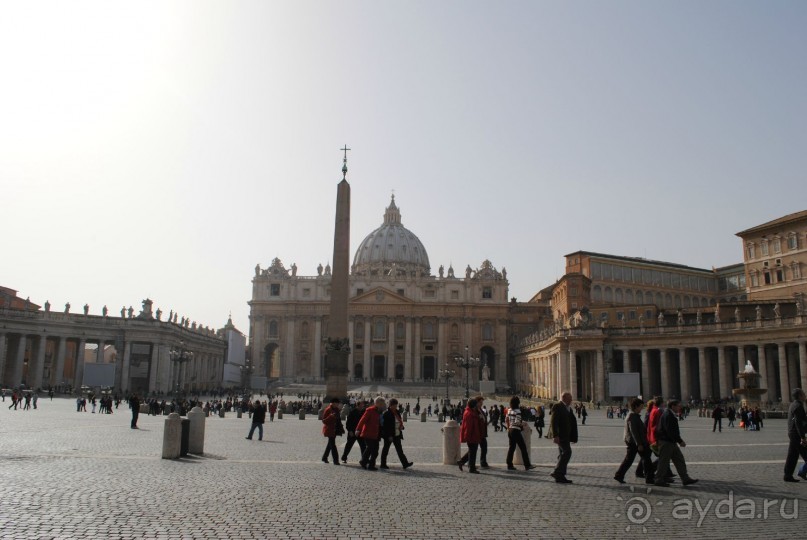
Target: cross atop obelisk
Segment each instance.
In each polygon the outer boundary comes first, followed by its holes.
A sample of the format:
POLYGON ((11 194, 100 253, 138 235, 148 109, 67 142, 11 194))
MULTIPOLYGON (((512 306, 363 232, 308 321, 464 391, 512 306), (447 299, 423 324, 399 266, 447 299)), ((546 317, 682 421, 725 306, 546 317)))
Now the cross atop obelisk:
POLYGON ((350 351, 348 332, 349 263, 350 209, 350 186, 346 179, 347 167, 347 153, 350 149, 346 145, 340 150, 344 152, 342 172, 344 177, 338 185, 334 235, 333 268, 331 286, 330 314, 326 347, 327 354, 325 364, 326 392, 326 400, 333 398, 347 398, 347 382, 349 371, 348 362, 350 351))

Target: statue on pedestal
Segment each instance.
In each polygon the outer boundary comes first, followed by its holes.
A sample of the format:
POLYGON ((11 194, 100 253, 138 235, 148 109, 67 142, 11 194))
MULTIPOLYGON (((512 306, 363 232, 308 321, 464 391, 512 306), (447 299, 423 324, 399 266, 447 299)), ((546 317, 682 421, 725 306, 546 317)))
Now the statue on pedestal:
POLYGON ((320 262, 317 268, 317 272, 318 276, 322 276, 323 272, 323 267, 320 262))
POLYGON ((128 315, 128 318, 133 318, 133 315, 134 311, 132 306, 130 306, 127 311, 128 315))
POLYGON ((440 265, 438 272, 439 273, 439 277, 442 278, 444 277, 444 269, 443 265, 440 265))
POLYGON ((161 320, 162 311, 159 307, 156 311, 156 317, 158 321, 161 320))
POLYGON ((67 314, 69 313, 71 305, 68 301, 65 305, 65 308, 64 313, 67 314))
POLYGON ((756 320, 759 321, 762 319, 761 307, 758 304, 755 309, 756 313, 756 320))
POLYGON ((50 310, 51 305, 49 301, 46 300, 44 307, 46 312, 49 312, 50 310))
POLYGON ((106 305, 104 305, 102 309, 102 314, 105 318, 108 314, 108 309, 106 305))
POLYGON ((89 305, 87 304, 86 303, 83 307, 84 314, 85 316, 88 315, 89 309, 89 305))
POLYGON ((781 318, 780 306, 778 302, 774 304, 774 314, 776 318, 781 318))
POLYGON ((292 263, 291 267, 292 273, 292 277, 296 277, 297 273, 297 268, 296 263, 292 263))
POLYGON ((484 363, 482 369, 482 380, 485 381, 489 381, 490 371, 490 370, 486 363, 484 363))
POLYGON ((684 320, 683 314, 681 309, 679 309, 677 313, 677 322, 678 326, 683 326, 685 321, 684 320))
POLYGON ((658 317, 658 326, 661 327, 666 326, 666 320, 665 320, 663 312, 659 312, 658 317))

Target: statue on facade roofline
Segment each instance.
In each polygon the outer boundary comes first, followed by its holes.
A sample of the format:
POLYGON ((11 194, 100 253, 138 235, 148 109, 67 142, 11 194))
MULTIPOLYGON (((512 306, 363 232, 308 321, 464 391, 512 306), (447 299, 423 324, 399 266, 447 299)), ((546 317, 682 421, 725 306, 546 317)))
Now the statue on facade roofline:
POLYGON ((124 305, 121 309, 120 314, 121 318, 125 318, 125 315, 126 309, 124 305))
POLYGON ((442 279, 444 276, 444 269, 443 265, 440 265, 438 272, 440 278, 442 279))
POLYGON ((256 264, 255 269, 255 275, 256 277, 260 275, 260 265, 258 264, 256 264))
POLYGON ((162 311, 159 307, 156 311, 156 317, 158 321, 161 320, 162 311))
POLYGON ((663 312, 659 312, 658 317, 658 326, 662 327, 667 325, 666 324, 666 323, 663 312))
POLYGON ((68 301, 65 305, 65 309, 64 313, 67 314, 69 313, 71 305, 68 301))
POLYGON ((322 276, 323 272, 323 267, 320 262, 317 268, 317 272, 318 276, 322 276))
POLYGON ((108 314, 108 309, 106 305, 104 305, 102 309, 102 314, 105 318, 108 314))
POLYGON ((134 309, 131 305, 128 309, 128 318, 133 318, 134 309))
POLYGON ((89 309, 89 305, 87 304, 86 303, 83 307, 84 314, 85 316, 88 315, 89 309))
POLYGON ((292 273, 292 277, 296 277, 297 273, 297 267, 296 263, 292 263, 291 268, 292 273))
POLYGON ((471 277, 472 270, 469 264, 468 266, 467 264, 465 276, 466 274, 466 279, 470 279, 471 277))
POLYGON ((51 305, 47 299, 44 305, 45 311, 49 313, 51 305))
POLYGON ((774 314, 776 318, 780 318, 781 317, 780 306, 778 302, 776 302, 774 306, 774 314))

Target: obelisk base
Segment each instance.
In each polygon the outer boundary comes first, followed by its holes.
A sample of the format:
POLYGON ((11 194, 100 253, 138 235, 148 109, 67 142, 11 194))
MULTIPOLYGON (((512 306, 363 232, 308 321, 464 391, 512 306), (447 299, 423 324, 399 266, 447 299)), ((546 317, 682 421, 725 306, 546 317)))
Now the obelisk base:
POLYGON ((326 404, 331 398, 347 399, 347 387, 349 371, 347 367, 349 352, 348 350, 328 350, 326 358, 325 370, 326 386, 325 392, 326 404))

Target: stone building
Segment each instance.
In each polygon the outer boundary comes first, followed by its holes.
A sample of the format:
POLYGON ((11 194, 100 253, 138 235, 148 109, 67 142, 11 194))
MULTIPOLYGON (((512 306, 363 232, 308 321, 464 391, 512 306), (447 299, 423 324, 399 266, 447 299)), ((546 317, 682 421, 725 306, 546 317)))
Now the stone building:
MULTIPOLYGON (((441 265, 434 276, 428 253, 419 238, 402 224, 401 213, 393 196, 380 226, 365 237, 356 250, 351 269, 349 302, 350 378, 354 381, 431 381, 439 379, 439 371, 467 350, 489 367, 491 379, 507 384, 509 302, 506 269, 499 270, 487 259, 477 268, 467 267, 457 273, 451 265, 446 269, 441 265)), ((294 263, 288 268, 276 257, 267 269, 256 265, 250 309, 251 362, 257 372, 268 379, 322 381, 325 352, 322 339, 327 335, 331 277, 331 268, 319 266, 316 275, 300 276, 294 263)), ((472 381, 479 380, 482 365, 471 374, 472 381)))
POLYGON ((624 398, 607 394, 610 373, 640 373, 642 396, 662 395, 687 399, 704 400, 730 397, 745 363, 750 360, 768 391, 762 398, 772 405, 787 404, 792 387, 807 387, 807 318, 803 314, 803 298, 807 285, 801 275, 807 229, 807 212, 799 212, 738 233, 745 245, 745 263, 709 270, 671 263, 581 251, 566 255, 566 273, 557 283, 541 292, 544 298, 551 295, 552 326, 523 338, 514 350, 516 387, 524 393, 551 399, 557 398, 563 390, 571 390, 577 399, 600 401, 624 398))
POLYGON ((51 311, 49 302, 45 302, 44 311, 27 303, 20 308, 0 307, 0 385, 4 388, 79 388, 86 384, 92 385, 88 372, 98 372, 104 381, 103 385, 127 392, 171 394, 179 389, 184 392, 220 388, 227 346, 224 335, 185 319, 180 319, 172 312, 168 320, 163 320, 160 309, 153 315, 151 300, 144 300, 142 310, 136 316, 133 308, 122 308, 119 316, 111 316, 105 306, 100 315, 90 314, 86 304, 82 313, 72 313, 69 302, 61 312, 51 311), (182 362, 172 359, 171 350, 189 353, 182 362))

